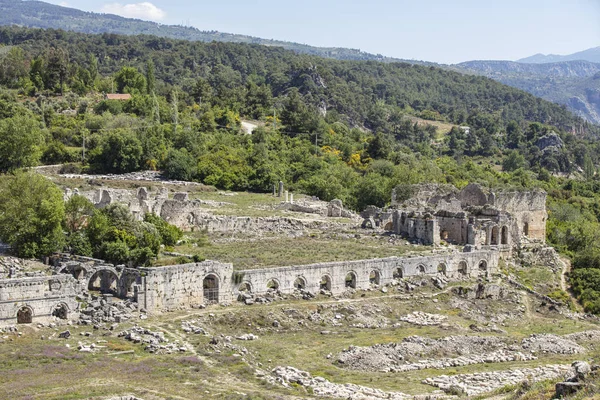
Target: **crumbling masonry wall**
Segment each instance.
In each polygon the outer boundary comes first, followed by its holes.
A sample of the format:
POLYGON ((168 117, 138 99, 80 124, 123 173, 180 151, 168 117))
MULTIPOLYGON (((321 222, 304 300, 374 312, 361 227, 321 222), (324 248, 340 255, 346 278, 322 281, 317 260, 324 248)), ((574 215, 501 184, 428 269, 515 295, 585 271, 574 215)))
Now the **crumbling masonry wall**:
POLYGON ((343 292, 348 289, 347 279, 350 274, 354 275, 354 288, 364 290, 370 288, 372 284, 385 285, 400 277, 443 274, 452 279, 457 279, 473 276, 486 276, 497 271, 498 265, 499 253, 494 251, 477 251, 466 253, 456 252, 430 256, 412 257, 394 257, 379 259, 321 263, 306 265, 239 271, 243 277, 241 283, 235 286, 236 293, 242 284, 256 294, 265 294, 273 282, 281 293, 291 293, 297 289, 296 284, 303 283, 305 290, 314 293, 318 293, 322 283, 328 281, 330 291, 335 295, 343 292))
POLYGON ((17 321, 17 317, 20 312, 24 315, 29 313, 32 322, 40 322, 44 323, 52 320, 52 312, 60 308, 66 313, 60 315, 66 318, 72 318, 78 315, 79 306, 75 298, 78 292, 78 283, 71 275, 52 275, 35 277, 4 279, 0 280, 0 326, 13 324, 17 321))
POLYGON ((204 262, 180 265, 140 269, 140 276, 139 283, 136 288, 136 295, 138 303, 149 311, 158 310, 168 310, 195 307, 210 302, 209 294, 205 292, 205 279, 210 278, 217 283, 216 293, 213 288, 214 302, 227 302, 232 300, 232 287, 231 283, 233 272, 233 265, 211 261, 204 262))

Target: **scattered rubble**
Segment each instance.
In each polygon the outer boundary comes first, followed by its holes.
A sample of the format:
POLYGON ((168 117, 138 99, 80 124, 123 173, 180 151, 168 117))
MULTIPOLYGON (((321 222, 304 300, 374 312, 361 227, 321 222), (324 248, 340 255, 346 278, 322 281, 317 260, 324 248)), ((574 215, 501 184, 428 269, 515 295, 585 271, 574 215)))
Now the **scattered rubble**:
POLYGON ((600 340, 600 330, 589 330, 591 331, 586 331, 574 333, 563 336, 564 338, 565 339, 570 340, 575 342, 586 341, 595 341, 600 340))
POLYGON ((503 371, 453 375, 454 376, 443 375, 426 379, 421 382, 429 385, 434 386, 451 393, 462 392, 468 396, 475 396, 494 391, 508 385, 515 385, 525 381, 534 382, 558 378, 569 375, 568 374, 572 367, 565 365, 548 365, 535 368, 514 369, 503 371))
POLYGON ((119 337, 123 337, 127 340, 131 341, 134 343, 141 343, 146 344, 145 350, 151 353, 166 354, 170 354, 176 352, 184 352, 189 350, 184 346, 180 345, 178 341, 172 343, 164 336, 164 332, 154 332, 143 327, 135 326, 118 334, 119 337))
POLYGON ((241 335, 236 337, 237 340, 247 341, 251 341, 259 339, 257 338, 259 337, 255 335, 250 333, 251 334, 247 334, 241 335))
POLYGON ((534 334, 522 341, 522 348, 537 353, 569 354, 578 354, 583 353, 587 350, 575 342, 560 336, 549 334, 534 334))
POLYGON ((288 388, 291 384, 296 384, 311 389, 313 394, 320 397, 331 397, 349 399, 371 399, 375 400, 379 399, 402 400, 414 399, 412 395, 396 392, 385 392, 381 390, 348 383, 344 384, 335 384, 322 377, 312 377, 309 373, 289 366, 285 367, 280 366, 275 368, 272 372, 276 378, 271 378, 274 382, 270 383, 278 383, 288 388))
POLYGON ((197 326, 198 322, 197 320, 192 320, 188 321, 183 321, 181 325, 181 329, 185 332, 188 333, 201 334, 206 336, 209 334, 208 333, 205 329, 198 325, 197 326))
POLYGON ((138 311, 138 307, 137 303, 130 301, 124 301, 116 300, 111 296, 104 295, 103 297, 92 296, 91 301, 88 303, 86 308, 80 311, 80 315, 79 324, 84 325, 92 325, 97 329, 105 324, 116 324, 130 320, 134 317, 134 313, 138 311))
POLYGON ((409 314, 400 318, 401 321, 407 322, 416 325, 423 326, 427 326, 438 325, 446 321, 447 317, 442 315, 430 314, 419 311, 415 311, 411 314, 409 314))
POLYGON ((569 395, 573 394, 582 389, 586 386, 586 380, 589 374, 593 371, 597 371, 600 367, 598 366, 591 367, 586 361, 576 361, 571 364, 572 370, 572 376, 563 382, 560 382, 555 385, 555 398, 563 398, 569 395))
POLYGON ((401 372, 425 369, 440 369, 477 364, 536 360, 539 353, 565 354, 576 354, 586 352, 585 348, 570 340, 554 335, 532 335, 524 340, 519 344, 506 338, 491 336, 452 336, 436 339, 417 336, 406 337, 401 343, 380 344, 369 347, 362 347, 352 346, 340 353, 337 358, 337 363, 346 368, 357 370, 375 372, 401 372))

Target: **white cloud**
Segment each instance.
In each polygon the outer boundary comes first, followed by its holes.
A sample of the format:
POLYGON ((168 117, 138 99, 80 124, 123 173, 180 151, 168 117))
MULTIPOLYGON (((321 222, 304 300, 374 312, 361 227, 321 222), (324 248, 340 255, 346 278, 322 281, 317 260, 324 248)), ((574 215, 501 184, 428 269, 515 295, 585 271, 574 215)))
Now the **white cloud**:
POLYGON ((69 3, 65 2, 67 1, 63 1, 59 3, 59 5, 65 7, 69 7, 69 3))
POLYGON ((166 17, 166 13, 161 9, 149 2, 140 2, 142 3, 128 4, 112 3, 106 4, 101 8, 101 12, 106 13, 119 15, 124 17, 148 20, 159 21, 166 17))

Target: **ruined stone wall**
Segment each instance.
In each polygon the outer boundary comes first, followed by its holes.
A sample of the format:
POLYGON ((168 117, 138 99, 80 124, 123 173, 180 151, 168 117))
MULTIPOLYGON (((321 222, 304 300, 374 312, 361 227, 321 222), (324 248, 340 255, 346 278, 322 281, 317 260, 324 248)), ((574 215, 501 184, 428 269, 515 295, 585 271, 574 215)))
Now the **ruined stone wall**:
POLYGON ((206 278, 210 276, 215 277, 218 285, 215 301, 220 302, 232 301, 232 279, 233 265, 210 261, 205 262, 180 265, 140 269, 140 282, 136 289, 136 296, 139 304, 149 311, 158 310, 165 310, 194 307, 209 302, 203 286, 206 278))
POLYGON ((517 225, 513 229, 513 235, 522 235, 532 241, 545 242, 546 234, 546 222, 547 218, 546 205, 547 193, 539 189, 538 191, 520 192, 504 192, 496 193, 492 205, 500 210, 508 212, 514 219, 517 225), (516 229, 517 233, 514 233, 514 229, 516 229))
MULTIPOLYGON (((405 277, 424 275, 434 275, 440 272, 451 278, 457 279, 462 277, 486 275, 497 271, 499 255, 494 251, 477 251, 466 253, 447 253, 439 255, 416 257, 393 257, 381 259, 335 262, 240 271, 243 276, 241 284, 247 286, 254 294, 262 294, 266 293, 271 283, 275 283, 279 290, 283 293, 292 293, 296 288, 296 282, 303 282, 305 290, 316 293, 321 289, 321 282, 329 282, 329 290, 334 294, 339 294, 347 290, 347 278, 349 274, 354 274, 355 289, 368 289, 371 285, 371 279, 375 279, 374 284, 385 285, 391 283, 395 275, 405 277), (461 266, 466 267, 463 274, 460 270, 461 266), (480 269, 481 262, 485 269, 480 269)), ((240 285, 234 287, 236 292, 240 285)))
POLYGON ((58 307, 65 307, 69 319, 78 313, 78 304, 75 298, 79 291, 79 286, 76 280, 70 275, 52 275, 27 278, 0 279, 0 326, 13 325, 17 323, 18 310, 29 309, 32 317, 32 322, 49 322, 52 318, 52 312, 58 307))
POLYGON ((393 230, 396 234, 405 235, 412 239, 415 239, 426 245, 438 245, 440 242, 440 230, 437 220, 433 218, 426 218, 422 216, 409 216, 405 211, 396 210, 393 214, 393 230))
POLYGON ((459 244, 467 243, 467 234, 468 220, 467 218, 449 217, 438 216, 436 217, 439 227, 440 234, 440 238, 449 242, 459 244))

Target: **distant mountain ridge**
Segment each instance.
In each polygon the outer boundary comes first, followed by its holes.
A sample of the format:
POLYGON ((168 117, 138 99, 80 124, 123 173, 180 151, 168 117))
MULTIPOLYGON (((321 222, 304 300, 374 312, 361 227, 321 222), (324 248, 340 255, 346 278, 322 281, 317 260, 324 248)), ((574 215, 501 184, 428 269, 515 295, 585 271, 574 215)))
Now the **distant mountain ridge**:
POLYGON ((554 63, 534 64, 528 64, 509 61, 470 61, 450 67, 459 71, 481 75, 494 79, 503 83, 526 91, 544 99, 567 106, 574 113, 596 124, 600 124, 600 63, 594 63, 587 61, 566 61, 554 63))
POLYGON ((600 63, 595 63, 587 61, 569 61, 539 64, 531 64, 509 61, 498 61, 477 60, 460 63, 455 65, 459 70, 465 70, 479 73, 483 73, 491 77, 495 74, 506 75, 512 74, 522 76, 532 75, 533 76, 542 76, 557 78, 581 78, 593 76, 600 71, 600 63))
POLYGON ((126 18, 117 15, 88 12, 38 1, 0 0, 0 25, 15 25, 33 28, 49 28, 86 33, 111 33, 129 35, 136 35, 143 34, 178 39, 207 42, 217 41, 222 42, 247 43, 281 47, 301 53, 343 60, 363 60, 389 62, 407 62, 419 64, 435 64, 412 60, 404 60, 372 54, 355 49, 333 47, 329 48, 312 46, 291 42, 258 38, 246 35, 226 33, 215 31, 202 31, 196 28, 173 25, 163 25, 158 23, 136 19, 126 18))
POLYGON ((516 62, 523 63, 530 63, 534 64, 549 63, 554 63, 566 61, 574 61, 579 60, 588 61, 596 63, 600 63, 600 46, 596 47, 585 50, 568 55, 556 55, 552 54, 546 55, 542 54, 538 54, 518 60, 516 62))

